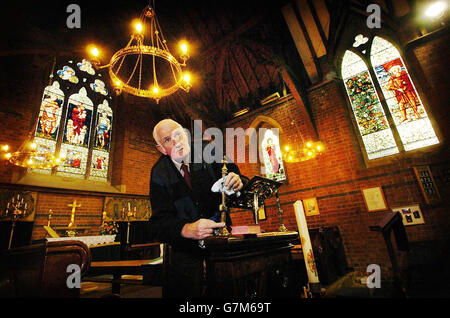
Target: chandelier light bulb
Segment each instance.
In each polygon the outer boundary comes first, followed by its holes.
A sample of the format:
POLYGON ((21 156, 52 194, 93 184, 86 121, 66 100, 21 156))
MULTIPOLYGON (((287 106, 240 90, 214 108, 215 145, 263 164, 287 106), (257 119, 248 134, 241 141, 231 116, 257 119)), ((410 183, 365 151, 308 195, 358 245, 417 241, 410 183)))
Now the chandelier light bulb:
POLYGON ((188 50, 188 48, 187 43, 183 41, 182 43, 181 41, 180 48, 183 54, 186 54, 188 50))
POLYGON ((152 91, 154 94, 158 94, 159 90, 160 89, 156 86, 153 86, 152 91))
POLYGON ((191 78, 189 73, 185 73, 183 76, 183 80, 187 83, 190 83, 190 80, 191 78))
POLYGON ((2 145, 2 150, 6 152, 7 150, 8 152, 9 146, 8 145, 4 145, 3 147, 2 145))
POLYGON ((139 33, 141 33, 143 29, 143 27, 141 23, 140 22, 136 22, 135 25, 135 30, 139 33))
POLYGON ((91 53, 94 57, 98 57, 99 53, 99 52, 98 48, 95 47, 91 49, 91 53))
POLYGON ((432 18, 440 17, 444 12, 445 11, 447 6, 445 2, 443 1, 438 1, 429 5, 425 12, 425 15, 432 18))
POLYGON ((6 155, 5 153, 5 158, 8 159, 10 159, 12 155, 10 154, 12 153, 7 153, 6 155))

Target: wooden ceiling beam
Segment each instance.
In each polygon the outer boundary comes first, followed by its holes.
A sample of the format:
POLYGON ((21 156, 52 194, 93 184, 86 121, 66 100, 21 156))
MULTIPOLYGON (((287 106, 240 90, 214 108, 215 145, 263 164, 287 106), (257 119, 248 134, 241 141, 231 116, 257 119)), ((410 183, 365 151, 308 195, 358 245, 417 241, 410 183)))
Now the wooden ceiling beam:
POLYGON ((212 46, 206 49, 201 53, 199 54, 199 58, 202 60, 208 59, 215 56, 216 51, 220 50, 229 43, 230 43, 242 34, 253 28, 256 25, 264 18, 264 14, 257 14, 248 21, 240 26, 232 32, 228 34, 222 39, 212 46))

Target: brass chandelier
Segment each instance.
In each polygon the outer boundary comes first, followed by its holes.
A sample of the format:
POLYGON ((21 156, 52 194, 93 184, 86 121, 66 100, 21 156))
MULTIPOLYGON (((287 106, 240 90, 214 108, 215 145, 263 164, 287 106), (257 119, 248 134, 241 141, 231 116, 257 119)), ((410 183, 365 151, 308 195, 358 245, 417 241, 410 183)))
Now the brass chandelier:
POLYGON ((8 160, 13 165, 25 168, 38 169, 52 168, 61 164, 61 162, 66 158, 62 157, 56 157, 48 152, 46 151, 41 151, 36 143, 27 141, 25 141, 23 145, 16 151, 11 153, 10 151, 9 145, 4 145, 1 147, 1 151, 4 152, 4 159, 8 160))
POLYGON ((101 66, 98 59, 99 51, 96 47, 89 51, 93 56, 92 63, 97 69, 107 68, 116 93, 126 92, 133 95, 153 99, 158 103, 161 98, 172 94, 179 89, 189 92, 191 85, 191 77, 189 73, 183 72, 182 67, 186 67, 186 62, 189 58, 188 49, 186 42, 180 44, 182 64, 170 53, 170 52, 158 21, 153 7, 147 6, 143 11, 139 19, 134 22, 134 32, 131 36, 130 40, 126 46, 115 53, 111 58, 109 64, 101 66))

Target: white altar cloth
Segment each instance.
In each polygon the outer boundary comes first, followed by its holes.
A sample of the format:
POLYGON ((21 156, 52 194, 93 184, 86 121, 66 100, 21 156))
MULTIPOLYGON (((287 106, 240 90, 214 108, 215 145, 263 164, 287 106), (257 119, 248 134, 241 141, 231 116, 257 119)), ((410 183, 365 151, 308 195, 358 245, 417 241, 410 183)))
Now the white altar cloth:
POLYGON ((81 241, 87 245, 89 247, 98 245, 103 244, 112 243, 115 241, 116 235, 99 235, 97 236, 85 236, 69 237, 47 238, 46 237, 47 241, 57 241, 72 240, 76 240, 81 241))

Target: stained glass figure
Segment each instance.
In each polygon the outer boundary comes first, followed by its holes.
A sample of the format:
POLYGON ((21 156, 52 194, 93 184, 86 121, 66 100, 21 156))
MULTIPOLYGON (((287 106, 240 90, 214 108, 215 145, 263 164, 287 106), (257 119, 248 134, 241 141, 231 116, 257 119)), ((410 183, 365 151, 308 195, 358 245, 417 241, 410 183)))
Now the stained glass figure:
POLYGON ((66 160, 63 165, 58 167, 58 171, 84 175, 86 172, 86 168, 91 127, 91 123, 93 110, 93 103, 87 96, 86 88, 82 87, 78 93, 69 96, 68 103, 65 128, 63 142, 61 146, 61 154, 65 155, 66 160))
POLYGON ((61 117, 64 98, 64 93, 60 88, 59 84, 56 80, 52 85, 45 88, 41 104, 38 121, 35 133, 35 136, 47 139, 56 140, 59 128, 61 117))
MULTIPOLYGON (((44 161, 48 159, 47 154, 54 155, 56 147, 56 141, 59 130, 64 99, 64 92, 61 90, 58 82, 54 81, 51 86, 47 86, 44 90, 43 97, 42 97, 40 110, 33 141, 37 146, 37 156, 33 156, 32 160, 40 165, 45 163, 44 161)), ((45 174, 51 174, 51 168, 33 169, 30 168, 29 171, 37 172, 45 174)))
POLYGON ((271 131, 273 130, 267 130, 265 133, 261 143, 263 154, 263 158, 265 169, 266 174, 266 178, 275 180, 276 181, 281 181, 286 179, 286 175, 284 169, 278 136, 271 131))
POLYGON ((347 50, 343 59, 341 71, 345 86, 360 133, 369 159, 373 159, 398 153, 398 150, 391 130, 375 89, 366 64, 357 54, 347 50))
POLYGON ((64 176, 80 178, 84 178, 86 173, 86 169, 88 153, 88 149, 79 146, 67 144, 62 144, 60 152, 65 158, 64 162, 58 167, 57 171, 57 175, 64 176))
POLYGON ((103 100, 102 104, 98 105, 97 112, 97 119, 95 131, 95 137, 94 148, 92 156, 90 175, 90 179, 101 181, 107 181, 109 161, 110 139, 112 130, 112 119, 113 113, 107 100, 103 100))
POLYGON ((81 88, 79 93, 69 97, 64 138, 63 142, 74 144, 82 146, 88 147, 93 107, 92 101, 87 97, 85 88, 81 88))
POLYGON ((109 160, 109 155, 108 153, 103 151, 93 150, 92 160, 91 162, 90 179, 100 181, 107 181, 108 172, 109 160))
POLYGON ((95 136, 95 142, 94 149, 101 149, 109 152, 110 138, 111 134, 112 112, 111 108, 108 106, 108 102, 104 99, 103 103, 98 106, 97 113, 97 120, 95 136))
POLYGON ((371 62, 391 113, 403 144, 406 151, 415 149, 439 143, 425 109, 411 79, 398 50, 389 42, 380 37, 376 36, 373 41, 371 52, 371 62))

